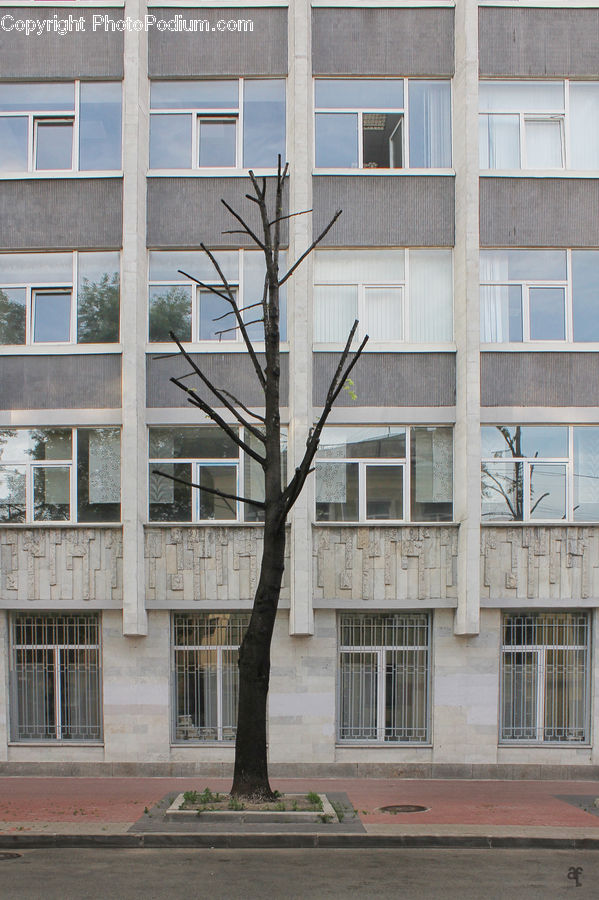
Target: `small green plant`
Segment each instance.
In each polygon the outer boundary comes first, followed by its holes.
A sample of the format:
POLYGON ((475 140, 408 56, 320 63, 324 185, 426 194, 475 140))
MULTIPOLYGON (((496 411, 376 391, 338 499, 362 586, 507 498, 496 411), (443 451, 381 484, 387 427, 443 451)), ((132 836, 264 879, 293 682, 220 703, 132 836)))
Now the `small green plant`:
POLYGON ((297 811, 298 809, 298 804, 296 799, 294 798, 292 801, 292 809, 293 811, 297 811))
POLYGON ((205 804, 217 802, 221 799, 219 793, 212 793, 207 786, 203 791, 198 798, 198 802, 205 805, 205 804))
POLYGON ((194 790, 188 790, 183 793, 183 800, 185 804, 194 805, 198 802, 198 792, 194 790))
POLYGON ((354 385, 353 379, 347 378, 343 386, 343 390, 347 391, 351 399, 355 401, 357 399, 357 395, 353 389, 354 385))
POLYGON ((339 822, 342 822, 345 816, 345 811, 343 807, 340 803, 330 800, 331 804, 334 809, 337 816, 339 822))
POLYGON ((273 792, 273 796, 277 799, 281 798, 282 796, 281 792, 277 790, 274 790, 273 792))
POLYGON ((286 810, 286 806, 284 801, 283 800, 279 800, 274 804, 274 809, 277 811, 284 811, 286 810))
POLYGON ((241 811, 245 808, 244 804, 235 797, 231 797, 229 801, 228 808, 234 811, 241 811))
POLYGON ((333 816, 329 815, 331 814, 326 814, 322 813, 318 816, 323 824, 327 824, 331 822, 333 820, 333 816))
POLYGON ((149 810, 147 806, 145 806, 144 809, 144 814, 148 815, 149 814, 149 810))
POLYGON ((307 801, 310 805, 311 809, 316 810, 322 810, 322 802, 320 796, 315 791, 310 791, 306 796, 307 801))

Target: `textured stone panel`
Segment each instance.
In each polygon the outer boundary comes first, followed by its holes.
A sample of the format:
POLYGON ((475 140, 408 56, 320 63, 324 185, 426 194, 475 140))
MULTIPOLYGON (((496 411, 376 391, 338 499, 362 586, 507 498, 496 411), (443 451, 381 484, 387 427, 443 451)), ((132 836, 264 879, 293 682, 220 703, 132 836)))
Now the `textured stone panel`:
MULTIPOLYGON (((146 589, 147 600, 154 608, 167 607, 174 602, 177 606, 182 602, 192 605, 203 602, 237 601, 240 606, 252 603, 257 585, 263 548, 262 529, 257 527, 163 526, 151 526, 145 527, 146 589)), ((283 577, 282 600, 289 597, 287 570, 283 577)))
POLYGON ((515 600, 580 601, 599 597, 599 526, 565 526, 560 525, 528 526, 482 527, 481 532, 481 598, 496 600, 515 600))
POLYGON ((595 407, 597 403, 597 386, 599 374, 599 359, 596 353, 586 352, 577 353, 559 352, 502 352, 484 351, 480 358, 481 386, 481 407, 523 406, 542 407, 595 407))
POLYGON ((121 354, 76 354, 72 355, 50 356, 39 356, 29 355, 0 357, 0 403, 4 410, 43 409, 112 409, 121 407, 121 354))
POLYGON ((314 600, 363 600, 365 604, 400 599, 413 600, 416 607, 424 600, 456 599, 457 579, 458 529, 454 526, 414 526, 314 527, 313 533, 314 600))
POLYGON ((118 527, 103 528, 83 527, 48 527, 29 528, 0 528, 0 605, 11 607, 32 603, 41 608, 55 606, 62 609, 67 603, 76 608, 84 608, 87 603, 112 607, 122 602, 122 529, 118 527))

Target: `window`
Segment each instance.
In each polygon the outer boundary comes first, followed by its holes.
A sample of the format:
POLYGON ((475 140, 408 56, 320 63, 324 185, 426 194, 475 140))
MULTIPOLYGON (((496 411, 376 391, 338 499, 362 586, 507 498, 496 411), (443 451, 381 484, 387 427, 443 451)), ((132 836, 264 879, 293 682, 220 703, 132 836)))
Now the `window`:
MULTIPOLYGON (((222 284, 209 258, 201 251, 150 251, 149 276, 149 342, 171 342, 170 330, 183 342, 217 341, 231 345, 243 343, 243 338, 235 323, 230 304, 224 299, 192 282, 177 270, 184 271, 201 281, 222 291, 222 284)), ((227 280, 234 292, 251 340, 256 343, 264 340, 261 307, 253 305, 262 302, 265 276, 265 264, 263 251, 235 250, 217 252, 215 256, 227 280)), ((280 289, 280 340, 286 340, 286 286, 280 289)), ((285 272, 286 255, 283 250, 280 254, 280 271, 285 272)))
POLYGON ((12 618, 11 639, 11 740, 16 741, 102 741, 100 626, 98 615, 79 614, 38 615, 18 613, 12 618))
POLYGON ((317 522, 382 520, 399 521, 452 521, 453 435, 450 427, 423 426, 413 427, 394 426, 348 427, 326 426, 323 430, 316 458, 316 518, 317 522))
POLYGON ((173 621, 173 642, 174 742, 195 741, 234 741, 236 733, 239 677, 238 666, 238 650, 249 623, 250 613, 176 614, 173 621))
POLYGON ((0 432, 0 522, 9 523, 69 521, 74 522, 120 522, 120 430, 115 428, 2 428, 0 432))
POLYGON ((482 521, 552 521, 561 520, 599 522, 599 426, 527 426, 484 426, 481 430, 482 476, 482 521))
MULTIPOLYGON (((209 490, 215 490, 260 501, 264 500, 264 480, 262 467, 249 456, 244 456, 236 443, 216 425, 180 427, 150 427, 149 432, 149 521, 176 521, 183 522, 216 521, 238 521, 255 522, 263 520, 263 511, 254 506, 218 496, 209 490), (194 482, 199 488, 155 474, 154 469, 185 482, 194 482)), ((244 439, 255 450, 263 452, 263 445, 247 431, 244 439)), ((284 481, 286 461, 286 434, 282 438, 282 476, 284 481)))
POLYGON ((0 253, 0 344, 13 345, 56 343, 113 343, 119 341, 120 292, 119 252, 69 252, 65 253, 0 253))
POLYGON ((599 82, 549 81, 494 81, 480 81, 479 90, 479 134, 480 168, 509 170, 530 169, 571 169, 586 170, 599 168, 599 82))
POLYGON ((344 344, 355 319, 360 320, 356 343, 367 333, 371 342, 446 342, 452 339, 453 300, 452 251, 435 249, 412 250, 396 249, 316 250, 314 265, 314 342, 344 344))
POLYGON ((120 82, 88 82, 0 83, 0 172, 9 173, 31 172, 110 171, 121 169, 121 126, 122 104, 120 82))
POLYGON ((451 94, 449 81, 405 79, 317 79, 315 83, 315 164, 317 168, 367 169, 446 168, 451 167, 451 94))
POLYGON ((150 169, 245 168, 276 168, 279 153, 285 160, 285 81, 281 79, 238 79, 232 80, 153 81, 150 90, 150 169))
POLYGON ((501 741, 546 743, 561 742, 587 743, 589 739, 588 725, 589 721, 589 622, 587 614, 575 612, 509 614, 504 616, 501 665, 501 741))
POLYGON ((429 739, 429 662, 430 640, 429 616, 424 613, 348 614, 340 616, 339 697, 339 740, 344 742, 411 743, 427 743, 429 739))

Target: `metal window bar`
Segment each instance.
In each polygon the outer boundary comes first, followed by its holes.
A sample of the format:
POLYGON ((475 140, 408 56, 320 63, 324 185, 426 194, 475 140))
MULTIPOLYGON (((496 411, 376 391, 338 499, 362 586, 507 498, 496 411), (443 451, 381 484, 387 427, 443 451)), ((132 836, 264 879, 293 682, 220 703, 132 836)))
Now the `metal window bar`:
POLYGON ((173 674, 174 712, 173 737, 175 742, 200 741, 235 741, 236 729, 239 677, 237 664, 239 647, 249 623, 250 613, 178 615, 173 619, 173 674))
POLYGON ((507 742, 520 741, 539 743, 568 742, 587 743, 589 731, 589 620, 587 615, 576 613, 540 613, 505 617, 503 627, 501 687, 501 722, 500 739, 507 742))
POLYGON ((54 616, 16 615, 12 624, 11 679, 11 739, 17 741, 100 741, 102 737, 101 680, 99 621, 97 616, 72 615, 54 616))
POLYGON ((367 615, 350 614, 340 617, 339 740, 408 743, 425 743, 429 740, 430 648, 430 633, 428 614, 367 615))

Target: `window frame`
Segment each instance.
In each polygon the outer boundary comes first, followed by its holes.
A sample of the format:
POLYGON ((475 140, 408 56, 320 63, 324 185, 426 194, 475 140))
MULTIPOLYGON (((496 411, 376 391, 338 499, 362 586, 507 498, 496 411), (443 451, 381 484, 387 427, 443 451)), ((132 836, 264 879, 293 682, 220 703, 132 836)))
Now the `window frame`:
MULTIPOLYGON (((72 277, 70 283, 66 281, 53 281, 49 279, 30 279, 17 282, 0 282, 0 293, 4 290, 25 290, 25 341, 21 344, 0 344, 0 353, 12 352, 35 354, 54 351, 63 348, 77 347, 77 353, 120 352, 122 301, 121 288, 122 284, 122 250, 117 250, 90 250, 54 251, 60 255, 70 255, 72 259, 71 266, 72 277), (78 317, 80 296, 79 283, 79 254, 88 255, 92 253, 104 254, 110 253, 118 254, 119 298, 119 340, 110 343, 102 342, 94 343, 87 341, 78 341, 78 317), (69 339, 65 341, 35 341, 35 295, 45 292, 70 294, 71 302, 69 339)), ((21 251, 12 252, 6 251, 0 255, 27 258, 30 253, 21 251)), ((32 255, 39 255, 41 251, 30 251, 32 255)), ((47 253, 50 258, 55 253, 47 253)))
MULTIPOLYGON (((171 615, 170 638, 171 711, 170 716, 171 744, 175 746, 187 745, 202 746, 211 744, 234 747, 235 735, 225 736, 224 714, 223 661, 223 653, 239 650, 240 643, 190 644, 179 644, 176 640, 178 619, 182 620, 180 624, 184 627, 183 620, 194 620, 199 626, 202 621, 207 623, 213 618, 218 619, 224 615, 235 617, 227 622, 227 631, 231 623, 236 628, 248 628, 251 611, 236 610, 217 612, 175 612, 171 615), (186 655, 192 652, 198 653, 203 650, 216 650, 216 728, 205 725, 195 725, 190 722, 181 722, 181 718, 191 718, 193 714, 180 712, 178 687, 179 683, 178 654, 186 655), (216 736, 201 737, 201 729, 216 731, 216 736), (190 730, 197 732, 190 736, 190 730), (187 729, 187 736, 182 735, 187 729)), ((237 675, 237 689, 239 684, 237 675)))
MULTIPOLYGON (((267 168, 243 165, 245 81, 280 81, 285 83, 285 96, 287 78, 279 76, 241 76, 236 78, 215 76, 207 80, 214 81, 232 81, 238 85, 238 105, 236 109, 232 107, 214 107, 200 108, 196 106, 153 108, 150 103, 148 110, 148 129, 150 129, 152 116, 165 115, 191 115, 191 166, 167 168, 163 166, 152 167, 150 163, 150 147, 148 147, 148 173, 154 176, 159 175, 172 176, 172 172, 182 172, 208 176, 220 174, 228 175, 241 172, 246 173, 249 168, 258 173, 271 173, 276 171, 272 166, 267 168), (235 165, 200 166, 199 161, 200 137, 201 120, 232 121, 236 124, 235 145, 235 165)), ((150 86, 154 83, 164 83, 168 79, 156 78, 150 80, 150 86)), ((176 80, 191 81, 201 81, 202 79, 187 78, 176 80)), ((287 145, 287 122, 285 118, 285 145, 287 145)))
MULTIPOLYGON (((71 438, 71 457, 62 459, 26 460, 15 460, 8 457, 0 461, 0 474, 4 468, 25 469, 25 522, 20 522, 0 520, 0 527, 9 527, 15 525, 46 525, 53 527, 59 524, 81 524, 91 528, 98 524, 118 525, 122 518, 122 483, 120 483, 120 495, 121 515, 119 521, 105 520, 80 521, 78 517, 78 463, 79 459, 78 446, 78 430, 89 431, 111 429, 119 432, 120 450, 122 452, 122 428, 116 425, 85 425, 78 426, 44 426, 38 429, 43 431, 57 429, 70 432, 71 438), (44 468, 69 468, 69 517, 64 519, 35 519, 34 470, 44 468)), ((36 430, 29 427, 19 427, 13 430, 24 431, 36 430)), ((122 476, 122 456, 120 452, 119 461, 122 476)), ((0 430, 10 430, 10 426, 2 426, 0 430)))
POLYGON ((9 655, 10 677, 10 744, 85 745, 103 745, 103 704, 102 621, 99 613, 70 613, 65 611, 56 613, 13 613, 10 617, 10 651, 9 655), (55 723, 55 737, 27 738, 18 733, 20 707, 19 702, 17 651, 29 651, 34 653, 40 650, 53 656, 53 707, 55 723), (97 697, 97 709, 98 735, 87 738, 81 736, 73 740, 62 735, 63 717, 63 693, 61 685, 62 657, 72 650, 83 651, 96 651, 96 668, 87 670, 88 685, 91 681, 90 674, 95 682, 97 697), (94 642, 55 642, 24 644, 18 644, 16 640, 17 621, 20 616, 44 620, 40 623, 45 627, 54 620, 73 618, 77 620, 76 627, 83 630, 83 635, 92 623, 98 639, 94 642))
MULTIPOLYGON (((499 727, 498 742, 500 746, 515 746, 574 747, 589 746, 591 739, 591 675, 592 623, 588 612, 576 610, 552 610, 538 611, 502 612, 499 677, 499 727), (584 736, 580 740, 569 738, 552 740, 545 737, 545 715, 547 706, 546 663, 548 651, 553 652, 557 651, 584 652, 584 736), (529 654, 534 656, 535 681, 534 686, 534 725, 530 728, 535 732, 534 736, 526 734, 520 737, 505 737, 509 724, 505 720, 504 703, 505 699, 506 663, 509 657, 517 654, 529 654), (539 641, 523 644, 507 644, 506 639, 506 630, 508 621, 518 617, 525 621, 530 620, 529 627, 533 627, 536 634, 539 617, 553 614, 554 618, 553 628, 559 627, 559 614, 567 613, 585 620, 583 625, 580 621, 576 624, 577 629, 583 626, 586 640, 584 644, 556 643, 551 644, 539 641)), ((562 688, 568 684, 565 677, 561 683, 562 688)), ((556 678, 554 685, 559 683, 556 678)), ((562 627, 568 627, 565 623, 562 627)))
MULTIPOLYGON (((87 178, 96 175, 117 176, 123 172, 124 126, 123 103, 123 79, 113 79, 105 83, 120 84, 121 124, 120 137, 121 163, 119 169, 80 169, 81 83, 98 83, 92 79, 74 79, 66 83, 74 85, 74 104, 72 110, 57 107, 53 110, 33 111, 0 111, 0 118, 27 118, 27 167, 23 170, 12 170, 0 171, 0 177, 4 179, 29 177, 33 176, 38 177, 61 178, 80 174, 87 178), (62 124, 72 122, 72 140, 71 167, 62 169, 37 168, 37 132, 39 122, 62 124)), ((32 80, 25 83, 35 85, 46 83, 32 80)))
POLYGON ((319 519, 317 508, 318 500, 315 481, 313 521, 315 525, 328 527, 352 525, 367 526, 403 525, 414 524, 420 525, 433 524, 440 526, 454 522, 455 506, 454 486, 455 474, 455 426, 446 423, 438 424, 424 423, 416 425, 398 424, 338 423, 325 425, 321 439, 326 435, 327 429, 355 429, 359 428, 370 429, 380 427, 400 428, 404 430, 406 451, 404 457, 343 457, 339 456, 321 457, 318 450, 313 463, 315 469, 321 464, 357 465, 358 474, 358 518, 353 520, 347 519, 319 519), (419 520, 412 517, 412 432, 413 428, 443 428, 451 430, 452 440, 452 471, 451 475, 452 489, 452 518, 448 520, 419 520), (367 513, 366 473, 369 466, 386 466, 401 467, 403 471, 402 491, 403 519, 368 518, 367 513))
POLYGON ((337 617, 337 690, 336 743, 340 746, 375 746, 388 747, 399 746, 424 747, 431 746, 432 706, 432 616, 430 612, 408 610, 395 612, 391 611, 364 613, 354 612, 341 612, 337 617), (394 740, 385 736, 386 728, 386 713, 387 687, 386 683, 387 655, 395 651, 426 651, 425 710, 424 736, 421 740, 415 739, 394 740), (369 654, 376 658, 376 736, 372 738, 362 736, 355 738, 343 737, 343 681, 342 656, 363 655, 369 654), (344 622, 350 619, 355 621, 373 619, 387 620, 393 618, 412 619, 412 623, 407 627, 426 627, 427 644, 342 644, 342 633, 344 622), (427 620, 420 624, 417 619, 427 620))
POLYGON ((313 78, 313 119, 314 123, 312 145, 313 174, 317 175, 337 173, 359 175, 400 175, 407 172, 427 174, 442 174, 453 173, 453 81, 451 77, 417 77, 396 75, 398 76, 360 77, 317 76, 313 78), (449 102, 451 130, 449 143, 451 159, 450 165, 445 167, 434 167, 414 168, 410 166, 410 125, 409 102, 409 83, 415 81, 448 82, 450 91, 449 102), (358 106, 346 107, 319 107, 316 102, 316 82, 321 81, 403 81, 403 107, 391 107, 387 108, 358 106), (316 116, 327 113, 357 115, 357 130, 358 162, 356 167, 330 166, 317 166, 316 116), (363 144, 364 140, 363 121, 363 114, 399 115, 402 134, 402 166, 397 168, 385 167, 363 167, 363 144))

